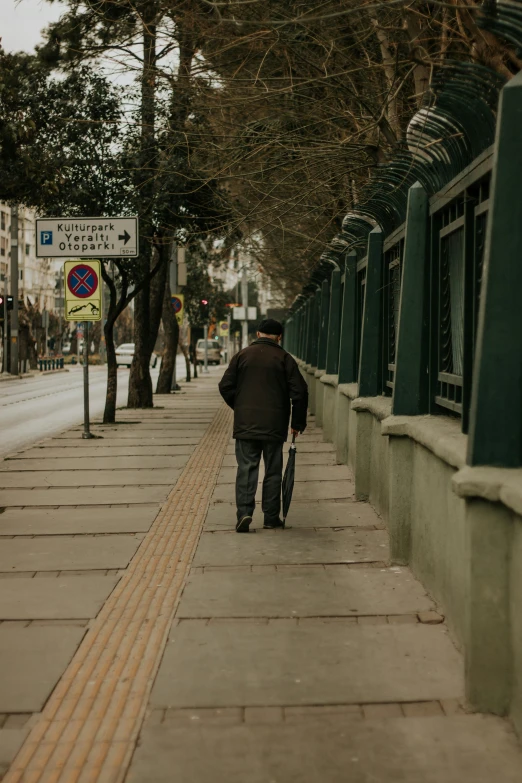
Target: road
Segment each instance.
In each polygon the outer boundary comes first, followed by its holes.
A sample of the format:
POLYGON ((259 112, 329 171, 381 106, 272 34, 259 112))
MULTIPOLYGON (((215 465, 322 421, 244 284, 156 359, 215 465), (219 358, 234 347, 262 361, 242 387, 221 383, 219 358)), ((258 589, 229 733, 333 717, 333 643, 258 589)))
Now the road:
MULTIPOLYGON (((30 445, 43 438, 60 432, 83 421, 83 374, 82 367, 70 367, 69 372, 37 376, 0 383, 0 455, 5 455, 30 445)), ((91 366, 90 371, 90 412, 92 420, 103 413, 106 390, 106 367, 91 366)), ((118 371, 118 390, 117 405, 121 406, 126 404, 128 388, 129 370, 121 367, 118 371)), ((178 356, 178 376, 183 379, 184 361, 183 356, 178 356)), ((152 370, 153 383, 157 380, 158 370, 152 370)))

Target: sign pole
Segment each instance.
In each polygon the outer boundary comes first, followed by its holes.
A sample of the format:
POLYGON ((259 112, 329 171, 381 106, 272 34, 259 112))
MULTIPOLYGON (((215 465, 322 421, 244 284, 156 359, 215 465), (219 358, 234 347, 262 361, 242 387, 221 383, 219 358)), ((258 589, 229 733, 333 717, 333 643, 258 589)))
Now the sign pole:
POLYGON ((19 375, 19 359, 18 355, 19 345, 19 319, 18 306, 19 262, 19 248, 18 244, 19 224, 18 207, 14 205, 11 209, 11 291, 13 298, 13 307, 10 320, 11 328, 10 341, 11 339, 11 349, 10 358, 11 366, 10 371, 12 375, 19 375))
POLYGON ((83 353, 84 359, 83 377, 84 385, 84 430, 82 434, 82 439, 91 439, 94 437, 90 431, 89 398, 89 323, 87 320, 84 324, 84 349, 83 353))
POLYGON ((230 311, 227 315, 228 330, 227 339, 227 343, 226 360, 227 364, 231 362, 231 327, 232 315, 230 311))
POLYGON ((207 373, 209 372, 208 367, 208 339, 209 325, 207 322, 205 325, 205 332, 204 355, 204 372, 207 373))
MULTIPOLYGON (((178 253, 178 246, 174 243, 172 247, 172 253, 170 263, 170 286, 171 296, 177 294, 177 275, 178 253)), ((177 391, 176 363, 177 361, 178 340, 174 349, 174 360, 171 383, 171 391, 177 391)))

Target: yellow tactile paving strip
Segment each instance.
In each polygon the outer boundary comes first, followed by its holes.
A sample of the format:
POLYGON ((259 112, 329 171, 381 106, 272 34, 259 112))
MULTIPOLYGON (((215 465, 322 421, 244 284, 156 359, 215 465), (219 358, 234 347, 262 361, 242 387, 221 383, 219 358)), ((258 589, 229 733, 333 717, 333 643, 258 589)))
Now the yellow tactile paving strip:
POLYGON ((136 742, 153 682, 166 642, 172 618, 197 544, 208 506, 230 435, 231 410, 222 406, 189 461, 126 572, 93 624, 49 700, 39 721, 30 733, 4 779, 4 783, 117 783, 123 780, 136 742))

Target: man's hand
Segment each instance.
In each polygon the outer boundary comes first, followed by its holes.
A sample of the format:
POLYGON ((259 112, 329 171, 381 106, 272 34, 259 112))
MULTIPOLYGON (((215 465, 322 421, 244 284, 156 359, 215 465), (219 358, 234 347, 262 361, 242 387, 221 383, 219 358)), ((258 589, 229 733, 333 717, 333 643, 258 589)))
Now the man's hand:
POLYGON ((297 437, 300 433, 300 431, 292 428, 291 431, 292 435, 295 437, 297 437))

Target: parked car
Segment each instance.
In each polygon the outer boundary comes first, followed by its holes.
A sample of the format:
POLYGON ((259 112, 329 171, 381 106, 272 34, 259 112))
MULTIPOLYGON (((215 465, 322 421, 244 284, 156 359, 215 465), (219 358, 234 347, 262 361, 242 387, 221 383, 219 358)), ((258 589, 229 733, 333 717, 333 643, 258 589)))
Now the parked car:
MULTIPOLYGON (((221 360, 221 349, 217 340, 209 340, 207 342, 207 356, 208 364, 214 364, 219 365, 221 360)), ((199 339, 196 345, 196 360, 198 364, 204 364, 205 354, 205 339, 199 339)))
MULTIPOLYGON (((133 360, 135 349, 135 344, 131 343, 123 344, 116 348, 116 361, 118 367, 123 366, 130 368, 133 360)), ((158 360, 157 355, 153 353, 151 357, 150 366, 155 369, 158 360)))
POLYGON ((71 350, 71 342, 69 341, 64 341, 62 345, 62 352, 65 356, 66 355, 70 354, 71 350))

